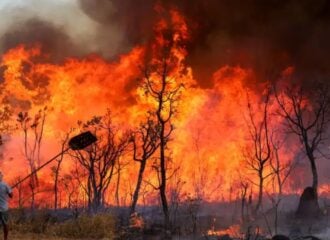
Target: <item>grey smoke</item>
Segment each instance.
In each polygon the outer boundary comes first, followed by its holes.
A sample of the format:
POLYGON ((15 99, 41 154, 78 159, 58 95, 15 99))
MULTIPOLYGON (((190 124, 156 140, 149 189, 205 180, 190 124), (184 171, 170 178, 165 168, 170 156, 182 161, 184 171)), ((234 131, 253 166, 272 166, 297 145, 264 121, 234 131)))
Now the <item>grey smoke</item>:
POLYGON ((57 55, 52 57, 57 61, 65 57, 72 56, 80 56, 92 53, 96 53, 108 58, 116 56, 121 49, 123 36, 121 31, 117 26, 115 22, 104 25, 91 18, 83 12, 76 0, 63 0, 59 1, 51 0, 47 1, 33 0, 28 0, 22 1, 17 0, 13 1, 4 1, 0 6, 0 13, 2 17, 0 23, 0 53, 3 53, 12 47, 20 43, 27 44, 31 44, 35 42, 41 43, 50 53, 57 55))
POLYGON ((0 12, 3 20, 0 24, 0 32, 2 37, 0 41, 0 50, 3 52, 19 42, 32 42, 38 39, 59 55, 54 59, 60 59, 67 56, 80 56, 92 53, 97 53, 107 58, 114 58, 120 54, 128 51, 137 44, 147 43, 153 35, 153 24, 158 17, 154 7, 157 2, 161 2, 165 9, 171 8, 176 9, 186 17, 192 39, 186 44, 189 51, 187 63, 193 67, 195 76, 202 87, 207 87, 212 84, 211 80, 213 72, 222 66, 227 65, 240 66, 254 69, 258 79, 263 80, 277 77, 280 71, 289 66, 296 66, 296 76, 304 81, 327 80, 330 76, 330 58, 328 57, 330 37, 330 2, 325 0, 304 1, 249 0, 245 1, 231 0, 196 0, 192 1, 184 0, 164 0, 160 1, 152 0, 75 0, 47 1, 31 0, 19 1, 6 1, 0 5, 0 12))

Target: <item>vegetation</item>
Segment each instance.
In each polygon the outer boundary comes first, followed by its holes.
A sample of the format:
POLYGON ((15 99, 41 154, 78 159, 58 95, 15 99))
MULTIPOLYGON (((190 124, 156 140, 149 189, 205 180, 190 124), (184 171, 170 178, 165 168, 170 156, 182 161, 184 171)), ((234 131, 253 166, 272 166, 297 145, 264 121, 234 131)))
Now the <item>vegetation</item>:
POLYGON ((29 236, 30 235, 43 236, 47 239, 57 238, 78 239, 114 239, 115 235, 115 226, 116 222, 114 217, 111 214, 103 213, 95 215, 82 214, 78 216, 67 219, 63 216, 57 215, 52 212, 45 210, 36 211, 36 212, 33 216, 21 211, 11 211, 11 220, 10 224, 13 234, 29 236))

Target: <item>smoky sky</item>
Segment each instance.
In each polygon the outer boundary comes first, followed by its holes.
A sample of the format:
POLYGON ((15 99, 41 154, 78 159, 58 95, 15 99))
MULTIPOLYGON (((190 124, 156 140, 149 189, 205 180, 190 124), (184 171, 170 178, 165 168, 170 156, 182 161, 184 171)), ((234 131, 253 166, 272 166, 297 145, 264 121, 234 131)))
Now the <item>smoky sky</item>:
POLYGON ((12 28, 1 38, 2 46, 4 49, 8 49, 13 48, 20 44, 24 44, 29 47, 39 44, 43 51, 44 52, 48 53, 50 61, 54 62, 59 61, 64 58, 68 56, 74 56, 79 53, 79 51, 74 44, 70 39, 64 30, 57 27, 52 24, 52 23, 39 20, 40 19, 29 19, 22 25, 16 26, 12 28))
MULTIPOLYGON (((59 25, 55 23, 64 16, 55 16, 48 19, 33 12, 22 22, 6 29, 1 38, 2 52, 19 43, 41 42, 49 52, 53 54, 53 60, 57 61, 69 56, 81 56, 91 53, 96 53, 106 58, 115 58, 128 51, 137 44, 147 43, 153 36, 153 25, 159 17, 155 9, 155 5, 160 3, 165 9, 176 9, 185 17, 190 30, 191 40, 186 43, 188 51, 187 64, 193 67, 194 76, 202 87, 207 87, 211 85, 212 74, 221 67, 227 65, 244 67, 253 69, 258 79, 265 80, 277 77, 281 71, 290 66, 294 66, 296 70, 296 77, 304 81, 312 82, 316 80, 327 81, 330 77, 329 45, 330 41, 330 2, 326 0, 304 0, 300 1, 290 0, 285 1, 271 0, 248 0, 242 1, 232 0, 107 0, 77 0, 74 14, 67 10, 64 17, 68 18, 67 24, 59 25), (73 25, 70 29, 64 26, 69 24, 73 25), (76 30, 82 30, 77 34, 72 34, 76 30)), ((64 4, 61 8, 56 8, 53 12, 65 10, 64 4)), ((28 0, 36 3, 38 1, 28 0)))
MULTIPOLYGON (((192 38, 187 44, 189 52, 187 63, 193 67, 195 76, 202 86, 208 86, 212 73, 222 66, 231 65, 252 68, 256 73, 258 78, 267 80, 275 77, 284 69, 289 66, 294 66, 296 70, 296 76, 304 81, 327 80, 330 76, 329 44, 330 40, 330 2, 326 0, 279 1, 275 0, 247 0, 243 1, 231 0, 165 0, 161 4, 166 8, 174 8, 178 10, 186 17, 192 38)), ((105 0, 99 1, 81 0, 80 3, 83 10, 90 16, 105 24, 116 21, 124 32, 126 44, 144 43, 152 34, 152 24, 157 17, 154 10, 154 5, 160 1, 146 0, 105 0), (104 5, 112 10, 105 11, 104 5)))

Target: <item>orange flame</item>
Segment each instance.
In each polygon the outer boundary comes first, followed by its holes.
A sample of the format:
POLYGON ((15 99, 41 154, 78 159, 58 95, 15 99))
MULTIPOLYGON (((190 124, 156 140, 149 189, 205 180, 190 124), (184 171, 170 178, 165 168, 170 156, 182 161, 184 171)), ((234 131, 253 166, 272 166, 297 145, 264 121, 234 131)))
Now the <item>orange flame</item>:
MULTIPOLYGON (((183 192, 202 197, 205 200, 211 201, 228 200, 231 187, 238 178, 236 173, 242 166, 243 161, 241 150, 247 143, 248 132, 244 118, 246 110, 246 92, 249 88, 250 81, 254 81, 254 75, 252 70, 238 67, 224 66, 214 73, 213 78, 214 83, 213 88, 205 89, 198 87, 194 78, 192 68, 185 65, 186 49, 178 44, 189 39, 189 30, 184 18, 178 11, 170 10, 170 20, 160 20, 155 27, 156 37, 151 46, 152 54, 157 55, 160 47, 171 43, 174 47, 171 53, 178 61, 171 76, 175 82, 182 82, 185 86, 178 108, 178 113, 173 121, 176 128, 169 146, 173 163, 178 169, 177 173, 183 186, 183 192), (173 32, 170 39, 164 38, 161 33, 170 28, 173 32)), ((85 121, 95 115, 102 115, 109 107, 114 113, 114 121, 124 127, 135 128, 143 118, 152 101, 147 97, 136 79, 141 76, 140 67, 151 50, 146 46, 137 46, 114 62, 109 62, 93 54, 82 59, 68 58, 61 64, 54 64, 47 62, 47 56, 42 53, 38 45, 30 49, 21 45, 3 54, 1 66, 5 67, 4 78, 1 88, 0 100, 12 106, 16 114, 20 111, 28 111, 35 113, 44 106, 48 106, 49 111, 47 116, 42 156, 44 161, 59 150, 59 144, 56 139, 63 133, 76 126, 78 120, 85 121)), ((22 152, 22 135, 16 131, 7 146, 5 159, 1 167, 9 174, 8 179, 27 173, 27 165, 22 152), (16 172, 11 170, 14 161, 19 167, 16 172)), ((137 177, 137 167, 130 156, 126 155, 124 160, 131 163, 123 170, 120 193, 122 204, 128 204, 133 185, 137 177)), ((41 174, 44 186, 53 184, 49 172, 45 171, 41 174)), ((257 104, 262 101, 262 94, 250 91, 250 99, 257 104)), ((65 160, 63 174, 70 174, 73 164, 65 160)), ((154 194, 148 193, 145 202, 150 204, 157 200, 154 194)), ((283 151, 283 161, 289 161, 295 153, 283 151)), ((155 176, 149 169, 145 178, 155 180, 155 176)), ((275 118, 272 121, 273 126, 280 124, 280 120, 275 118)), ((274 100, 269 108, 276 108, 274 100)), ((108 197, 108 202, 113 203, 113 197, 108 197)), ((80 190, 75 194, 82 195, 80 190)), ((171 187, 176 187, 173 181, 171 187)), ((157 8, 159 12, 165 10, 157 8)))

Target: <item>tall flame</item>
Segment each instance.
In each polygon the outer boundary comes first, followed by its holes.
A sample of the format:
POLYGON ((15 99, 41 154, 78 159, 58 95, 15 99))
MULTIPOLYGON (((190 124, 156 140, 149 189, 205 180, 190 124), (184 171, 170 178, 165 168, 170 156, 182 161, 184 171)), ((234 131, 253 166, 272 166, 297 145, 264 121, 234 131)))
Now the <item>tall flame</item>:
MULTIPOLYGON (((169 180, 174 188, 179 179, 182 186, 182 193, 200 197, 209 201, 229 200, 232 193, 235 197, 240 189, 230 190, 239 179, 238 171, 243 173, 244 160, 241 150, 248 145, 248 130, 246 124, 247 92, 252 103, 257 105, 263 101, 263 95, 250 89, 250 84, 256 80, 253 71, 239 67, 223 66, 213 74, 213 87, 205 89, 198 86, 194 78, 193 69, 185 64, 187 49, 181 44, 189 39, 189 29, 183 16, 176 10, 171 10, 166 18, 160 20, 155 26, 155 38, 150 45, 135 47, 128 53, 121 56, 115 61, 107 61, 96 55, 91 55, 81 59, 69 58, 59 64, 54 64, 47 61, 48 55, 43 53, 38 45, 30 48, 20 45, 10 50, 2 56, 1 66, 4 70, 0 99, 5 104, 10 105, 15 114, 21 111, 38 112, 43 106, 48 106, 44 140, 42 147, 42 157, 44 161, 60 150, 59 135, 76 126, 77 121, 85 121, 96 115, 103 115, 108 107, 114 114, 114 121, 127 129, 136 127, 143 118, 152 102, 145 94, 140 84, 141 70, 145 59, 150 52, 157 54, 161 47, 168 43, 168 39, 162 38, 164 31, 171 29, 173 46, 172 54, 177 58, 175 71, 171 74, 175 81, 184 83, 185 87, 178 105, 178 113, 173 120, 175 128, 169 147, 177 176, 169 180)), ((21 133, 16 131, 6 145, 6 154, 1 166, 7 174, 6 178, 10 181, 16 176, 27 173, 27 163, 22 152, 23 141, 21 133), (18 171, 13 171, 12 167, 15 163, 19 165, 18 171)), ((128 204, 132 186, 137 177, 137 167, 128 153, 124 159, 130 164, 123 170, 120 193, 123 197, 122 202, 128 204)), ((53 184, 48 169, 42 173, 42 181, 45 186, 53 184)), ((296 152, 287 152, 284 148, 282 161, 290 161, 296 152)), ((68 159, 64 165, 63 174, 71 171, 73 165, 68 159)), ((281 120, 274 117, 271 123, 275 128, 281 124, 281 120)), ((154 178, 152 170, 149 169, 145 178, 154 178)), ((277 107, 273 98, 270 103, 271 110, 277 107)), ((166 11, 157 5, 156 11, 166 11)), ((152 193, 148 202, 153 203, 152 193)), ((108 201, 113 203, 113 198, 109 197, 108 201)))

